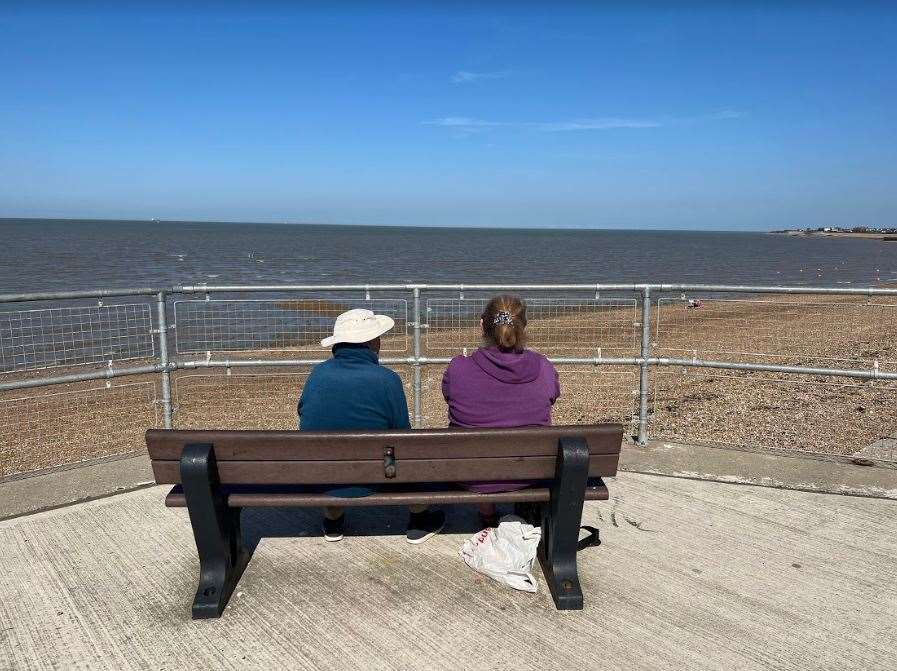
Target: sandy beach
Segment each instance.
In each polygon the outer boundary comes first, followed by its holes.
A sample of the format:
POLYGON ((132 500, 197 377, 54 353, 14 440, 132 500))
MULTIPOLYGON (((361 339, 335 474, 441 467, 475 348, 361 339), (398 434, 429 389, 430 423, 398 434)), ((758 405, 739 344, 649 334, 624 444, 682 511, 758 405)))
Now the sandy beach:
MULTIPOLYGON (((897 384, 892 382, 677 367, 651 368, 649 432, 652 438, 737 446, 750 449, 766 448, 846 455, 897 432, 897 384)), ((897 301, 859 297, 755 296, 748 299, 703 299, 698 307, 689 307, 689 297, 663 297, 652 313, 652 344, 654 356, 841 368, 897 370, 897 301)), ((160 376, 146 375, 0 393, 0 461, 3 477, 93 458, 143 450, 142 431, 162 423, 160 376)), ((296 421, 296 402, 308 369, 297 367, 177 370, 171 375, 175 427, 293 429, 296 421)), ((529 346, 550 356, 637 356, 640 340, 640 312, 630 299, 530 300, 529 346)), ((555 423, 623 422, 631 434, 637 432, 638 370, 632 366, 558 365, 563 394, 554 411, 555 423)), ((455 311, 441 320, 432 316, 423 336, 423 356, 452 356, 478 347, 479 335, 474 313, 455 311)), ((425 426, 445 426, 446 411, 440 388, 443 364, 423 367, 422 408, 425 426)), ((312 344, 272 351, 215 353, 214 359, 264 358, 319 358, 328 354, 312 344)), ((404 332, 384 338, 382 356, 410 356, 411 336, 404 332)), ((394 367, 404 379, 411 404, 411 367, 394 367)), ((3 375, 4 380, 47 375, 47 370, 3 375)), ((88 370, 84 367, 53 370, 53 374, 88 370)), ((181 355, 180 359, 203 359, 199 355, 181 355)))

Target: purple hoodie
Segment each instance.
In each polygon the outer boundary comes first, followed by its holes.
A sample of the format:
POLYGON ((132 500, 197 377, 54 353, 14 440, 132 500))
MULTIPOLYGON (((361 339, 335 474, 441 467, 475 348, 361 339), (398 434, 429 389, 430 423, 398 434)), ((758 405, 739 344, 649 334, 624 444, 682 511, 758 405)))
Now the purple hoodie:
POLYGON ((506 427, 551 425, 551 407, 560 394, 558 375, 553 365, 542 355, 527 349, 521 353, 504 352, 493 346, 476 350, 470 357, 458 356, 453 358, 444 374, 442 389, 448 408, 450 426, 465 427, 506 427))
MULTIPOLYGON (((542 355, 530 350, 521 353, 503 352, 495 346, 477 349, 471 357, 457 356, 453 358, 443 376, 442 391, 448 405, 449 425, 457 427, 501 427, 538 426, 551 424, 551 407, 560 394, 558 375, 552 364, 542 355)), ((527 487, 530 483, 521 481, 460 483, 464 487, 476 492, 487 493, 518 490, 527 487)))

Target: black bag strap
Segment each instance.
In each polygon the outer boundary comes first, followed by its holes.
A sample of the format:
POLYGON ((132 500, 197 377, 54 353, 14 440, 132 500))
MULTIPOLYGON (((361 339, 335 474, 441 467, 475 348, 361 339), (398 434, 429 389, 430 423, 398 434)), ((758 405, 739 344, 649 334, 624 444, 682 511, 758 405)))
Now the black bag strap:
POLYGON ((588 531, 588 535, 578 542, 577 547, 577 551, 580 551, 586 548, 600 545, 601 543, 598 529, 590 526, 581 526, 580 529, 588 531))

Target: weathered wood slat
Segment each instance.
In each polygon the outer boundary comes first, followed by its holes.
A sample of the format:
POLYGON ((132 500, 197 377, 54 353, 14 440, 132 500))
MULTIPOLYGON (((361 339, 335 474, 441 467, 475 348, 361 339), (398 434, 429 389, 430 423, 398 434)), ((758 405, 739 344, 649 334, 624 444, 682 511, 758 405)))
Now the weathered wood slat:
POLYGON ((623 433, 621 425, 569 426, 496 429, 438 429, 401 431, 354 432, 350 435, 336 432, 246 431, 148 430, 146 436, 150 459, 174 462, 179 459, 184 445, 191 443, 209 443, 214 445, 216 461, 293 461, 382 459, 383 447, 394 447, 397 459, 420 458, 543 456, 556 456, 558 440, 563 437, 581 436, 588 442, 590 454, 619 454, 623 433))
MULTIPOLYGON (((386 478, 383 460, 303 461, 221 461, 217 466, 221 484, 358 484, 440 482, 490 480, 526 480, 552 478, 555 472, 556 455, 548 456, 531 456, 427 459, 397 459, 395 478, 386 478)), ((152 466, 157 484, 176 484, 180 482, 180 461, 152 461, 152 466)), ((595 477, 616 475, 618 454, 591 455, 589 463, 589 475, 595 477)))
MULTIPOLYGON (((426 505, 528 502, 547 502, 550 497, 550 489, 542 487, 533 487, 510 492, 484 494, 463 490, 411 491, 376 492, 368 496, 355 498, 336 497, 321 493, 310 493, 291 491, 238 491, 224 494, 229 507, 319 507, 328 506, 351 507, 365 507, 390 505, 403 506, 422 504, 426 505)), ((585 500, 608 500, 609 493, 604 483, 599 480, 597 484, 590 484, 585 491, 585 500)), ((165 502, 167 507, 186 507, 186 501, 181 486, 175 486, 167 496, 165 502)))

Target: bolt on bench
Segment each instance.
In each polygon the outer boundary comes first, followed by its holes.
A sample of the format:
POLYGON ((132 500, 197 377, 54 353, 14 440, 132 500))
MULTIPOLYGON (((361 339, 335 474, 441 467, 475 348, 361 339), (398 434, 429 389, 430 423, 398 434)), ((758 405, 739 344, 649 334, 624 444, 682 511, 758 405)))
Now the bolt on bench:
POLYGON ((582 609, 583 598, 577 572, 580 522, 584 500, 607 500, 610 494, 600 477, 616 475, 622 441, 622 424, 598 425, 500 429, 448 429, 354 432, 147 430, 146 439, 156 483, 177 485, 166 496, 166 507, 187 507, 200 561, 200 578, 192 609, 193 619, 220 617, 245 567, 250 554, 243 542, 239 516, 243 507, 402 506, 417 504, 541 503, 542 537, 538 558, 557 609, 582 609), (485 494, 447 487, 444 483, 475 481, 536 480, 534 486, 517 491, 485 494), (323 485, 378 485, 377 492, 362 498, 336 498, 320 491, 323 485))

